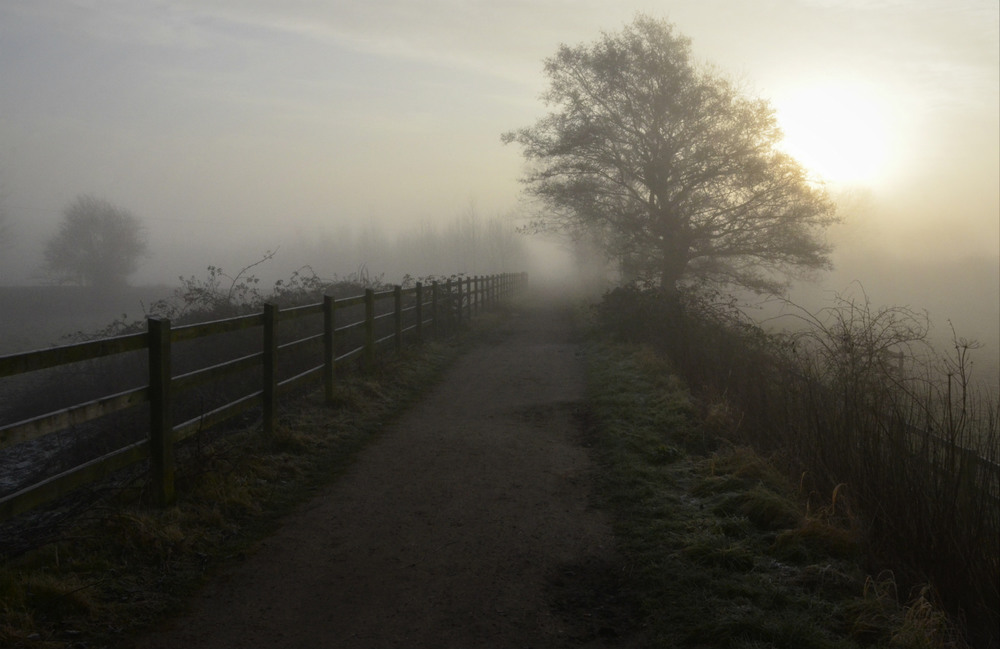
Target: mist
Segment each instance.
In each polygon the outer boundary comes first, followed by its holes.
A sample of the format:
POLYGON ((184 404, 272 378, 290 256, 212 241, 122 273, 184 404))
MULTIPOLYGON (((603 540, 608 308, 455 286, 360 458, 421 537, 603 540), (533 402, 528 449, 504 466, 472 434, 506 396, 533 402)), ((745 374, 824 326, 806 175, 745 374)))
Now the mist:
MULTIPOLYGON (((866 177, 822 179, 839 204, 842 223, 829 231, 835 270, 794 284, 790 298, 817 309, 832 295, 861 288, 874 305, 897 304, 929 312, 937 335, 946 344, 952 333, 982 341, 984 364, 997 368, 1000 348, 1000 8, 977 0, 863 3, 783 0, 756 7, 732 0, 715 3, 580 2, 567 13, 565 3, 456 3, 350 2, 320 9, 308 3, 218 2, 149 7, 120 3, 38 1, 0 6, 0 190, 6 223, 0 225, 0 286, 44 285, 43 252, 67 205, 82 193, 98 196, 131 211, 142 221, 150 253, 129 281, 132 286, 176 286, 179 277, 200 276, 210 264, 234 273, 271 251, 275 258, 255 270, 269 284, 307 266, 324 278, 364 271, 394 283, 405 277, 528 270, 543 284, 604 289, 606 263, 554 240, 515 234, 534 209, 520 195, 524 163, 517 149, 500 144, 499 133, 531 123, 544 114, 542 62, 562 43, 590 42, 602 30, 615 30, 641 10, 667 19, 692 39, 695 55, 740 79, 750 91, 772 101, 789 136, 796 134, 796 98, 804 88, 851 88, 878 116, 881 166, 866 177), (477 248, 461 236, 462 223, 503 224, 504 253, 477 248)), ((832 116, 810 128, 821 132, 849 112, 832 97, 832 116)), ((855 146, 854 168, 876 155, 862 138, 855 146)))

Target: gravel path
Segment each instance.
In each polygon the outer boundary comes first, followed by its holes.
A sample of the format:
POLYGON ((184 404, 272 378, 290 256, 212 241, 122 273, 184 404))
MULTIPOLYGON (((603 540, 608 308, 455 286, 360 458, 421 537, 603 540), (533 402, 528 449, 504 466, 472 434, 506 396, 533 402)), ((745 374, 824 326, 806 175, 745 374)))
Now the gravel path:
POLYGON ((633 647, 629 611, 618 594, 621 569, 606 516, 590 505, 591 462, 579 436, 579 412, 584 396, 583 369, 567 308, 535 300, 509 321, 497 344, 479 346, 456 363, 432 391, 363 452, 344 476, 296 513, 241 566, 215 580, 193 601, 189 612, 139 642, 142 649, 320 648, 633 647))

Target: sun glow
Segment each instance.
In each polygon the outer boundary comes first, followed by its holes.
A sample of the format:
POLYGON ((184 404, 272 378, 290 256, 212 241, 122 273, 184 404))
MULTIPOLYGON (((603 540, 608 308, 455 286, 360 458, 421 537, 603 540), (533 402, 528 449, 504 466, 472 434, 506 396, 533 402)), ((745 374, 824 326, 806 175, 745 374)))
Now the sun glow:
POLYGON ((887 131, 887 111, 876 92, 859 85, 832 83, 801 88, 774 101, 779 122, 785 135, 782 147, 819 180, 837 184, 870 185, 879 180, 886 170, 890 149, 887 131))

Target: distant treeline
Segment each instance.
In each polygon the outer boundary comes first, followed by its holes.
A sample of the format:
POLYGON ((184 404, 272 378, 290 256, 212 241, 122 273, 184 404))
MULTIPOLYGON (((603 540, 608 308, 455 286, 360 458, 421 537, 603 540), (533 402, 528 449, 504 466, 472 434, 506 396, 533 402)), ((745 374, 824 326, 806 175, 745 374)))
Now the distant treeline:
POLYGON ((469 275, 492 274, 526 266, 529 255, 526 237, 517 231, 517 221, 513 216, 500 215, 485 217, 470 209, 442 225, 425 221, 391 231, 373 221, 362 225, 344 224, 331 231, 321 232, 315 239, 302 243, 304 250, 295 250, 294 258, 315 260, 314 269, 322 275, 355 273, 363 266, 370 273, 384 274, 386 281, 399 281, 407 274, 414 276, 442 276, 459 271, 469 275))
MULTIPOLYGON (((422 223, 392 231, 375 223, 342 225, 332 232, 321 232, 289 250, 277 244, 272 251, 260 250, 231 267, 219 268, 220 259, 207 259, 198 267, 210 269, 208 277, 197 275, 181 279, 185 290, 195 283, 206 285, 214 281, 224 284, 250 266, 256 283, 248 287, 245 275, 239 283, 244 289, 258 288, 265 294, 273 281, 289 282, 289 277, 308 278, 317 286, 349 278, 393 284, 425 277, 441 277, 458 272, 468 276, 494 274, 525 267, 529 255, 525 236, 518 234, 516 220, 509 216, 482 217, 472 207, 445 224, 422 223), (302 261, 307 260, 310 265, 303 270, 302 261)), ((147 315, 155 303, 175 293, 176 277, 162 278, 166 286, 118 287, 110 291, 77 286, 0 287, 0 356, 67 342, 66 337, 81 332, 93 333, 113 321, 130 322, 147 315)), ((220 257, 231 257, 231 251, 221 251, 220 257)))

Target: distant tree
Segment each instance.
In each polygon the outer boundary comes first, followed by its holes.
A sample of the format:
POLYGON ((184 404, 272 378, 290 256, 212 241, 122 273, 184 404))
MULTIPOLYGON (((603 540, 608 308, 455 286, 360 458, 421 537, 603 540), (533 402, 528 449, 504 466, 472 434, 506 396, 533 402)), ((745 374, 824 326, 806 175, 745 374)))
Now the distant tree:
POLYGON ((147 254, 147 246, 141 221, 130 212, 105 200, 86 195, 77 197, 64 211, 64 217, 57 232, 48 242, 44 251, 45 269, 49 275, 61 282, 68 282, 104 288, 123 286, 127 283, 127 278, 137 270, 139 260, 147 254))
POLYGON ((671 24, 640 15, 619 34, 606 34, 592 45, 562 46, 544 65, 550 84, 543 100, 555 110, 530 127, 503 134, 504 143, 518 142, 531 165, 523 182, 548 210, 534 229, 554 229, 589 235, 631 275, 659 285, 671 293, 689 284, 738 285, 760 291, 778 291, 783 284, 774 274, 829 267, 828 248, 820 239, 821 229, 834 221, 834 208, 823 190, 810 184, 802 167, 776 147, 782 138, 773 109, 767 101, 745 97, 714 69, 694 65, 689 40, 676 33, 671 24))

